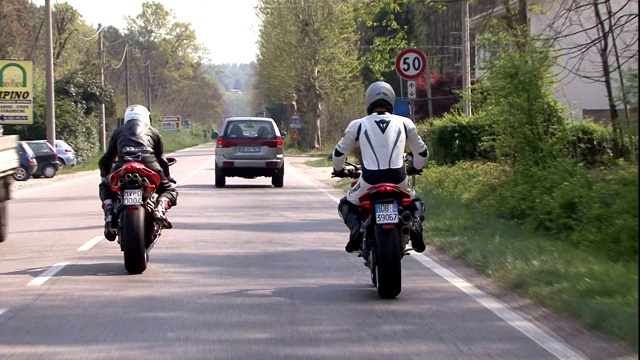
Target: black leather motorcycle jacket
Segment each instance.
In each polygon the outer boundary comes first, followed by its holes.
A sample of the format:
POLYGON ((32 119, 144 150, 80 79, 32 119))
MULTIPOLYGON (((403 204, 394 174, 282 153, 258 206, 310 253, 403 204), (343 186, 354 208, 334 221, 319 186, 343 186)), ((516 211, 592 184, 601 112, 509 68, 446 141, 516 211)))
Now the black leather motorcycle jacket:
POLYGON ((106 178, 111 172, 114 164, 121 164, 132 161, 140 162, 154 170, 159 170, 158 165, 166 177, 169 177, 169 169, 167 161, 163 156, 163 142, 161 136, 157 130, 151 126, 141 121, 135 120, 129 120, 122 126, 114 131, 110 138, 108 146, 105 153, 99 161, 100 174, 102 178, 106 178))

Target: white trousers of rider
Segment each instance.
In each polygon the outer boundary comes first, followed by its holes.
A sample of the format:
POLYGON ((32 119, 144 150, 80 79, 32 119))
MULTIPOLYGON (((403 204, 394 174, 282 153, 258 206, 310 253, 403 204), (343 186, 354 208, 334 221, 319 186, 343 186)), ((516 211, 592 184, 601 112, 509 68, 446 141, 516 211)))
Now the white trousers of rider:
MULTIPOLYGON (((359 198, 367 192, 373 185, 369 184, 360 177, 355 185, 348 192, 346 197, 348 201, 355 205, 360 205, 359 198)), ((415 191, 409 185, 409 177, 407 177, 397 185, 409 193, 412 200, 416 197, 415 191)))

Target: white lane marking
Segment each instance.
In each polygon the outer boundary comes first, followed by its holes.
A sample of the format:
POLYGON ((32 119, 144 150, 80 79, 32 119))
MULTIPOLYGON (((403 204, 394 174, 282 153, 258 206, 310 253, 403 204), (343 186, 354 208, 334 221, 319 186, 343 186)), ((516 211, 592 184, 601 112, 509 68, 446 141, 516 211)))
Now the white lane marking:
POLYGON ((196 169, 186 176, 181 179, 176 185, 176 187, 182 186, 183 185, 193 176, 204 169, 209 166, 211 166, 211 163, 215 161, 215 157, 214 157, 201 166, 196 169))
MULTIPOLYGON (((498 316, 553 355, 562 360, 582 360, 586 359, 561 341, 555 338, 560 338, 550 330, 545 331, 520 316, 508 308, 508 306, 502 303, 493 297, 483 292, 448 270, 424 253, 418 253, 412 252, 414 256, 416 260, 470 296, 475 300, 498 316)), ((317 185, 294 171, 292 174, 297 178, 317 187, 317 185)), ((329 198, 339 203, 339 199, 331 195, 326 189, 320 188, 329 198)))
POLYGON ((1 315, 5 312, 9 310, 8 308, 0 308, 0 315, 1 315))
POLYGON ((77 251, 87 251, 104 239, 104 236, 96 236, 87 242, 77 249, 77 251))
POLYGON ((28 283, 27 286, 39 286, 43 284, 53 276, 67 265, 70 264, 67 262, 63 262, 55 264, 53 266, 37 277, 28 283))
POLYGON ((586 359, 565 344, 552 336, 553 332, 547 329, 548 333, 533 324, 511 310, 504 304, 493 297, 483 292, 439 264, 427 255, 423 253, 418 256, 415 259, 464 292, 488 309, 514 327, 546 350, 560 359, 586 359))

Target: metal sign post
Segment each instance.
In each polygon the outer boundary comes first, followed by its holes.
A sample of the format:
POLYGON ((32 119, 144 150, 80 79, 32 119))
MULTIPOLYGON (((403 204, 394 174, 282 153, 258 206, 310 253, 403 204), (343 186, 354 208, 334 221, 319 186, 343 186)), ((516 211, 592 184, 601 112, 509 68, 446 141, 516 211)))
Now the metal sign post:
MULTIPOLYGON (((396 59, 396 70, 399 76, 407 80, 407 94, 410 101, 410 117, 415 123, 415 101, 417 90, 415 80, 416 79, 423 75, 427 67, 427 60, 425 54, 417 48, 407 48, 400 52, 396 59)), ((415 187, 416 182, 415 175, 412 175, 412 187, 415 187)))

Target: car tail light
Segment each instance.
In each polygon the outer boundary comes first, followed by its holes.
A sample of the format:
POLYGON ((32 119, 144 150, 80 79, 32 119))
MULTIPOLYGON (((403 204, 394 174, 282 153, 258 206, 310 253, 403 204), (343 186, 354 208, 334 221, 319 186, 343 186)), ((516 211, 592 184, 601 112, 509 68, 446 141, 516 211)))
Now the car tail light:
POLYGON ((267 163, 266 161, 266 166, 269 167, 276 167, 278 166, 278 162, 276 161, 268 161, 267 163))
POLYGON ((234 162, 232 161, 223 161, 223 167, 232 167, 234 166, 234 162))
POLYGON ((268 140, 264 142, 264 146, 265 145, 272 148, 278 147, 282 147, 283 145, 283 141, 281 137, 282 136, 278 136, 277 135, 276 140, 268 140))
POLYGON ((70 153, 74 150, 68 149, 63 150, 67 153, 70 153))
POLYGON ((282 147, 283 145, 283 141, 281 136, 277 136, 277 147, 282 147))
POLYGON ((223 147, 224 141, 222 136, 220 136, 219 138, 218 136, 217 143, 217 147, 223 147))

